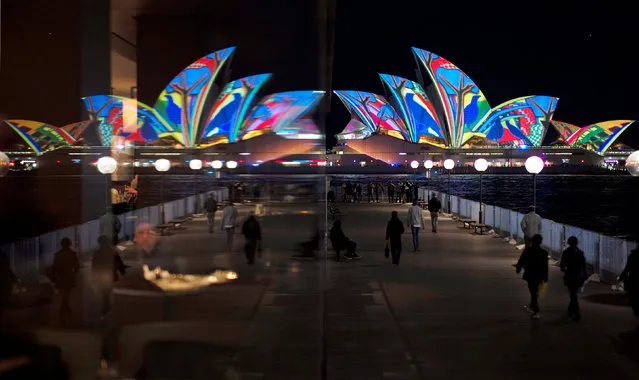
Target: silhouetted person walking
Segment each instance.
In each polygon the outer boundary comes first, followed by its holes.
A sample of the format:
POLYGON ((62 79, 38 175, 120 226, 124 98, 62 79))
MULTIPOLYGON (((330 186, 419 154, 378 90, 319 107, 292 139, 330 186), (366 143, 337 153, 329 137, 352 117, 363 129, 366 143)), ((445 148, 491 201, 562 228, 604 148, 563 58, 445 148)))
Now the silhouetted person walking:
POLYGON ((379 203, 379 194, 382 189, 380 184, 375 184, 374 186, 375 202, 378 203, 379 203))
POLYGON ((414 252, 419 250, 419 235, 420 229, 424 228, 423 216, 423 212, 422 208, 418 206, 418 202, 416 199, 409 208, 407 215, 407 225, 411 230, 414 252))
POLYGON ((386 241, 390 246, 391 255, 393 264, 399 265, 400 258, 402 249, 402 243, 401 238, 404 231, 403 223, 399 220, 397 211, 393 211, 391 215, 391 220, 387 223, 386 234, 386 241))
POLYGON ((70 305, 70 297, 72 290, 76 284, 76 276, 79 270, 79 262, 77 253, 71 248, 72 242, 68 237, 61 240, 61 249, 55 253, 52 268, 52 280, 59 292, 61 299, 61 304, 59 318, 62 325, 66 324, 70 321, 72 313, 70 305))
POLYGON ((540 216, 535 212, 535 206, 530 206, 527 214, 523 218, 520 224, 522 230, 524 234, 525 247, 529 247, 532 241, 532 237, 538 234, 541 234, 541 228, 542 220, 540 216))
POLYGON ((388 197, 388 201, 389 203, 393 203, 394 201, 394 185, 391 183, 389 183, 387 189, 388 197))
POLYGON ((217 202, 215 198, 214 199, 213 194, 209 194, 209 195, 204 204, 204 207, 207 214, 208 226, 209 233, 213 233, 214 229, 214 224, 215 214, 217 210, 217 202))
POLYGON ((437 233, 438 219, 442 206, 441 203, 434 193, 431 198, 428 202, 428 209, 430 213, 431 218, 432 230, 433 233, 437 233))
POLYGON ((541 235, 537 234, 532 237, 530 247, 525 248, 516 265, 516 272, 518 275, 523 267, 524 271, 523 279, 527 282, 531 299, 529 307, 532 319, 539 319, 540 317, 538 301, 539 287, 548 281, 548 252, 541 248, 541 244, 543 240, 541 235))
POLYGON ((577 294, 579 290, 583 285, 587 278, 586 267, 586 260, 583 252, 578 247, 578 240, 575 236, 571 236, 568 240, 569 247, 563 252, 560 264, 561 271, 564 272, 564 283, 568 288, 570 297, 570 301, 567 312, 567 317, 574 317, 577 321, 581 319, 581 314, 577 294))
POLYGON ((237 221, 238 213, 237 209, 231 202, 224 208, 221 222, 221 226, 222 230, 226 232, 226 243, 228 251, 231 252, 233 245, 233 239, 235 228, 238 223, 237 221))
POLYGON ((632 251, 627 260, 626 266, 624 270, 620 275, 620 280, 624 282, 624 288, 629 297, 631 306, 636 317, 638 326, 639 326, 639 248, 637 248, 632 251))
POLYGON ((255 258, 257 250, 262 248, 260 246, 262 237, 261 234, 261 227, 254 214, 250 214, 248 218, 244 223, 242 227, 242 233, 246 239, 245 248, 245 253, 247 261, 247 264, 252 265, 255 263, 255 258))

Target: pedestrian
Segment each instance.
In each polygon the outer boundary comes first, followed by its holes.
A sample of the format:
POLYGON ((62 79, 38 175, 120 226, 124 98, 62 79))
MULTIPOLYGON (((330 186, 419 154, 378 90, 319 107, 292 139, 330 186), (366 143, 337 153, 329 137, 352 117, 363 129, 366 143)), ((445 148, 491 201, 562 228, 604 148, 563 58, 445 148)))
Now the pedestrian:
POLYGON ((436 194, 432 194, 431 198, 428 202, 428 209, 430 213, 431 218, 432 230, 433 233, 437 233, 438 219, 442 207, 441 203, 437 197, 436 194))
POLYGON ((367 188, 368 202, 371 203, 373 202, 373 185, 370 181, 367 186, 367 188))
POLYGON ((52 280, 59 292, 61 299, 61 303, 59 316, 61 326, 70 322, 72 313, 70 303, 70 296, 72 291, 76 284, 76 276, 79 270, 79 262, 77 253, 71 248, 72 244, 71 240, 66 237, 60 241, 61 249, 55 253, 52 268, 52 280))
POLYGON ((524 234, 525 247, 529 247, 532 241, 532 237, 536 235, 541 233, 541 225, 542 221, 540 216, 535 212, 535 207, 530 205, 528 212, 522 219, 520 225, 522 230, 524 234))
POLYGON ((628 257, 626 266, 622 273, 620 274, 619 279, 624 282, 624 288, 628 295, 632 309, 636 318, 637 325, 639 328, 639 248, 635 248, 628 257))
POLYGON ((394 203, 394 195, 395 189, 393 184, 391 183, 389 183, 387 187, 388 199, 388 203, 394 203))
POLYGON ((391 214, 391 218, 387 224, 386 233, 386 244, 388 248, 390 242, 390 248, 392 260, 392 264, 399 265, 402 248, 402 243, 401 238, 404 231, 403 223, 399 220, 397 211, 393 211, 391 214))
POLYGON ((204 204, 204 208, 207 214, 208 225, 208 229, 209 233, 213 233, 214 229, 214 224, 215 214, 217 210, 217 202, 212 193, 210 193, 204 204))
POLYGON ((375 201, 377 203, 379 203, 379 195, 380 191, 383 191, 381 184, 376 184, 374 185, 375 201))
POLYGON ((119 219, 113 212, 113 208, 108 208, 106 212, 99 220, 100 231, 100 235, 110 237, 111 241, 113 245, 117 245, 119 241, 119 233, 121 229, 122 225, 119 219))
POLYGON ((531 318, 536 319, 540 319, 540 311, 538 301, 539 290, 541 285, 548 282, 548 252, 541 248, 541 244, 543 240, 542 235, 536 234, 531 239, 531 245, 524 249, 516 265, 516 272, 518 275, 523 268, 524 270, 523 279, 527 282, 531 300, 528 308, 531 313, 531 318))
POLYGON ((419 234, 420 230, 424 227, 423 215, 423 211, 421 207, 419 207, 417 200, 414 200, 408 210, 407 217, 407 227, 411 229, 413 247, 415 252, 419 250, 419 234))
POLYGON ((227 206, 223 209, 223 213, 221 221, 221 229, 226 232, 226 244, 228 252, 232 252, 233 244, 233 240, 235 229, 237 223, 238 212, 236 207, 230 201, 227 206))
POLYGON ((245 248, 245 253, 248 265, 253 265, 255 262, 256 251, 261 250, 261 242, 262 238, 261 233, 261 228, 259 223, 252 212, 244 223, 242 227, 242 233, 246 239, 245 248))
POLYGON ((568 289, 570 297, 570 301, 567 312, 567 317, 573 317, 578 322, 581 318, 581 314, 577 294, 579 290, 583 285, 587 278, 586 265, 586 260, 583 252, 578 247, 578 239, 574 236, 568 237, 568 248, 563 252, 560 264, 561 271, 564 272, 564 284, 568 289))

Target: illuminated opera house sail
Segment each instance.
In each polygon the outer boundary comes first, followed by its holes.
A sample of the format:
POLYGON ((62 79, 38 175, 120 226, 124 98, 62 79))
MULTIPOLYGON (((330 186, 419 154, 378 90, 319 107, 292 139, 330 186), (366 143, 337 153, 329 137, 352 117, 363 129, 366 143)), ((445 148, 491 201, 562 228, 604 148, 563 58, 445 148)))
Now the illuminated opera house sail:
MULTIPOLYGON (((381 81, 387 90, 388 97, 364 91, 334 91, 351 114, 351 120, 342 132, 335 137, 360 153, 368 152, 373 144, 370 140, 377 135, 390 136, 410 144, 425 144, 430 147, 454 149, 492 147, 542 147, 550 123, 560 132, 567 145, 589 149, 603 155, 619 135, 633 123, 629 120, 621 120, 599 123, 581 128, 552 120, 559 99, 551 96, 539 95, 526 96, 513 99, 494 107, 490 106, 485 95, 473 80, 458 67, 441 56, 425 50, 413 48, 413 53, 418 62, 420 72, 425 72, 432 82, 431 86, 405 78, 387 74, 380 74, 381 81)), ((384 140, 384 144, 390 144, 390 140, 384 140)))
POLYGON ((152 107, 135 99, 109 95, 93 95, 82 98, 89 120, 59 127, 40 122, 25 120, 8 120, 3 127, 9 128, 21 138, 24 147, 38 153, 62 147, 82 145, 112 147, 117 144, 147 146, 171 146, 185 148, 205 148, 221 144, 239 144, 262 135, 270 135, 275 144, 286 152, 304 153, 311 144, 301 144, 299 140, 323 140, 324 136, 313 121, 313 114, 324 95, 324 91, 291 91, 277 93, 258 98, 259 93, 271 78, 272 74, 259 74, 237 79, 218 87, 216 80, 224 65, 233 55, 235 48, 231 47, 208 54, 189 65, 167 84, 152 107))

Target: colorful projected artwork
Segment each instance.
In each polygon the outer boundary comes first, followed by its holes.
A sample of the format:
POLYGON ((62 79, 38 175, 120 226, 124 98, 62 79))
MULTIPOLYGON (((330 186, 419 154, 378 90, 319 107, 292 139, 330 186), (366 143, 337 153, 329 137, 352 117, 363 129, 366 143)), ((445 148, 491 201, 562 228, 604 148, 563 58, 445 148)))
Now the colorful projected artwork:
POLYGON ((607 121, 594 124, 581 128, 566 140, 569 145, 578 146, 595 149, 600 154, 605 152, 614 142, 634 121, 630 120, 616 120, 612 121, 607 121))
POLYGON ((93 122, 90 120, 85 120, 87 121, 82 121, 66 125, 62 127, 61 128, 72 136, 74 139, 79 140, 84 132, 93 122))
POLYGON ((166 87, 157 100, 154 108, 170 125, 172 130, 182 132, 181 142, 185 146, 190 147, 196 145, 200 123, 203 116, 205 103, 216 78, 223 65, 231 56, 236 48, 232 47, 220 50, 203 57, 194 62, 176 76, 166 87))
POLYGON ((563 140, 568 140, 569 137, 575 133, 580 129, 580 127, 575 125, 559 121, 553 120, 551 120, 551 123, 555 128, 560 135, 563 140))
POLYGON ((324 91, 292 91, 273 94, 265 97, 255 106, 244 121, 240 134, 243 141, 258 136, 267 132, 277 132, 286 128, 305 114, 309 113, 318 105, 324 94, 324 91))
POLYGON ((36 152, 41 153, 45 151, 74 144, 76 140, 66 131, 62 129, 42 122, 27 120, 6 120, 5 122, 36 152))
POLYGON ((367 127, 370 134, 375 133, 379 133, 386 134, 401 139, 409 140, 409 133, 404 123, 398 114, 383 96, 368 92, 356 91, 341 91, 333 91, 339 98, 350 112, 367 127))
POLYGON ((243 122, 250 106, 257 92, 266 81, 270 78, 271 74, 259 74, 230 82, 223 90, 214 106, 208 119, 202 137, 205 140, 204 145, 210 145, 225 142, 237 142, 243 122))
POLYGON ((350 121, 341 133, 335 135, 338 141, 345 140, 358 140, 365 139, 369 137, 373 134, 368 126, 356 119, 351 119, 350 121))
POLYGON ((277 135, 286 139, 297 140, 297 139, 312 140, 320 140, 324 138, 324 134, 321 132, 316 124, 312 119, 307 118, 303 118, 293 122, 282 128, 276 132, 277 135))
POLYGON ((490 112, 490 107, 486 98, 474 81, 456 66, 447 60, 431 52, 413 47, 413 52, 428 73, 435 85, 441 102, 443 106, 448 129, 449 147, 461 147, 465 139, 464 134, 472 132, 480 121, 490 112))
POLYGON ((548 124, 554 113, 558 100, 557 98, 546 96, 527 96, 508 101, 496 107, 477 125, 473 131, 484 134, 486 138, 497 142, 501 144, 510 143, 524 144, 530 146, 541 146, 547 130, 548 124))
POLYGON ((405 124, 407 128, 409 137, 408 141, 416 143, 420 141, 420 136, 429 136, 438 138, 444 140, 445 136, 438 120, 433 104, 427 97, 421 86, 416 82, 403 78, 386 74, 380 74, 381 79, 391 92, 399 108, 405 124))
POLYGON ((171 136, 179 140, 182 136, 178 131, 172 130, 170 125, 158 115, 155 110, 134 99, 107 95, 98 95, 84 98, 85 106, 89 116, 98 126, 98 132, 103 146, 112 146, 114 136, 123 136, 128 141, 144 143, 163 137, 171 136))

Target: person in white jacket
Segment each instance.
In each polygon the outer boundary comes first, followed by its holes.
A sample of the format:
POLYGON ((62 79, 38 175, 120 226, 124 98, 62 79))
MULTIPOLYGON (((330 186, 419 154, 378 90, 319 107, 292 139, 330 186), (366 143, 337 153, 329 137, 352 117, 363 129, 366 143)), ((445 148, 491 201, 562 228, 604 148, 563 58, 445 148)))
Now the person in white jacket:
POLYGON ((407 217, 407 227, 411 229, 414 252, 419 250, 419 233, 420 229, 424 227, 424 222, 423 211, 421 207, 419 207, 417 200, 414 200, 412 206, 409 207, 407 217))
POLYGON ((233 237, 235 228, 238 224, 238 212, 236 207, 230 202, 223 210, 221 221, 221 230, 226 231, 227 241, 226 239, 227 248, 231 253, 233 244, 233 237))
POLYGON ((525 247, 529 247, 532 241, 532 237, 538 234, 542 235, 541 234, 542 224, 542 220, 540 216, 535 212, 535 207, 530 205, 529 211, 523 218, 520 225, 522 230, 524 234, 525 247))

